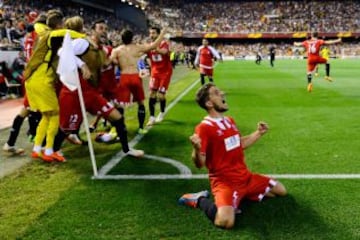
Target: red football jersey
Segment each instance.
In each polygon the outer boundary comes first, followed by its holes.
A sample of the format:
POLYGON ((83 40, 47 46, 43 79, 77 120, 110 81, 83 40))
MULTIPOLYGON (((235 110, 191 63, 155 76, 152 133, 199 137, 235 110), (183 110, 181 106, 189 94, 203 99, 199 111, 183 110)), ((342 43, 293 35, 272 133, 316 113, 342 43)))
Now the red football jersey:
POLYGON ((316 40, 307 40, 302 43, 302 44, 306 49, 308 57, 317 56, 319 56, 320 47, 324 44, 324 40, 314 39, 316 40))
POLYGON ((34 31, 31 33, 26 35, 24 42, 24 48, 25 52, 26 62, 28 62, 32 54, 35 41, 36 35, 35 31, 34 31))
POLYGON ((213 58, 220 59, 219 53, 212 47, 210 46, 200 46, 197 51, 197 54, 195 60, 195 64, 199 64, 200 67, 207 69, 212 69, 213 67, 213 58))
POLYGON ((151 75, 156 74, 164 72, 171 71, 172 67, 170 59, 170 53, 169 44, 164 40, 163 40, 160 45, 159 48, 162 49, 167 49, 169 53, 165 54, 161 54, 154 50, 150 51, 148 54, 149 57, 151 61, 151 75))
POLYGON ((216 119, 208 117, 205 117, 203 121, 195 127, 195 133, 198 134, 201 140, 201 153, 206 155, 206 167, 208 168, 210 180, 215 180, 218 178, 231 184, 238 183, 243 183, 244 179, 247 179, 251 173, 246 166, 243 149, 241 142, 241 135, 237 128, 233 119, 229 117, 225 117, 220 119, 216 119))
MULTIPOLYGON (((109 58, 112 52, 113 48, 112 46, 107 45, 102 47, 104 52, 105 52, 105 54, 106 58, 109 58)), ((107 65, 109 66, 103 66, 101 70, 102 73, 110 71, 108 72, 111 72, 112 71, 115 79, 114 66, 111 64, 107 65)))

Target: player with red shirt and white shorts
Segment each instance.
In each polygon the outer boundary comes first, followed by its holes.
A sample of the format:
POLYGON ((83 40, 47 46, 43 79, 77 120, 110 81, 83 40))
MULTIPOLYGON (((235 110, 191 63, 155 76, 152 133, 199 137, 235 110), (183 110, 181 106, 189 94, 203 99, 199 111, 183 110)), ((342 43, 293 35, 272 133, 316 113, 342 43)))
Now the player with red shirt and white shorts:
MULTIPOLYGON (((173 71, 172 66, 170 59, 170 48, 168 40, 163 40, 158 48, 148 52, 148 56, 150 60, 151 70, 151 76, 149 85, 150 89, 149 104, 150 117, 147 125, 150 126, 157 122, 161 122, 164 118, 166 106, 166 93, 168 89, 173 71), (155 105, 158 97, 160 104, 160 112, 157 118, 155 118, 155 105)), ((160 29, 156 27, 152 27, 149 31, 150 37, 153 42, 158 37, 160 33, 160 29)))
POLYGON ((207 39, 203 39, 202 42, 202 46, 200 46, 197 50, 197 52, 195 60, 195 65, 200 67, 200 73, 201 85, 205 84, 205 76, 208 76, 210 82, 213 82, 213 69, 214 59, 217 60, 221 60, 220 54, 216 51, 213 47, 209 46, 209 43, 207 39))
POLYGON ((341 42, 341 38, 334 40, 329 40, 325 41, 325 40, 318 39, 318 33, 314 31, 311 35, 311 39, 303 41, 304 42, 295 42, 294 45, 297 46, 301 46, 305 47, 307 54, 307 78, 308 84, 307 88, 308 92, 311 92, 313 88, 312 83, 312 76, 315 71, 318 64, 326 64, 326 73, 325 80, 330 81, 331 83, 332 79, 330 77, 330 65, 326 59, 320 56, 319 52, 322 45, 326 45, 333 44, 341 42))
POLYGON ((119 84, 115 76, 115 68, 110 59, 111 54, 113 49, 112 46, 103 46, 103 49, 105 53, 106 57, 107 60, 108 58, 109 64, 105 66, 101 69, 101 71, 100 80, 98 88, 99 93, 101 93, 107 100, 112 101, 116 106, 120 105, 120 99, 122 94, 121 93, 118 88, 119 84))
POLYGON ((283 196, 287 194, 285 187, 279 182, 267 176, 253 173, 247 168, 243 150, 255 143, 261 136, 267 132, 268 128, 267 124, 263 122, 259 122, 256 131, 251 134, 246 136, 242 136, 236 126, 235 122, 231 117, 227 117, 222 114, 228 110, 228 107, 223 92, 212 83, 209 83, 202 86, 202 88, 198 91, 196 99, 199 105, 208 112, 208 116, 204 118, 202 122, 196 126, 194 134, 190 137, 193 147, 192 157, 196 166, 200 168, 204 166, 208 169, 211 190, 214 197, 215 203, 208 199, 209 195, 208 191, 186 194, 179 199, 179 203, 203 210, 207 216, 217 227, 226 228, 232 228, 234 224, 236 212, 242 200, 247 199, 254 201, 260 201, 265 197, 283 196))

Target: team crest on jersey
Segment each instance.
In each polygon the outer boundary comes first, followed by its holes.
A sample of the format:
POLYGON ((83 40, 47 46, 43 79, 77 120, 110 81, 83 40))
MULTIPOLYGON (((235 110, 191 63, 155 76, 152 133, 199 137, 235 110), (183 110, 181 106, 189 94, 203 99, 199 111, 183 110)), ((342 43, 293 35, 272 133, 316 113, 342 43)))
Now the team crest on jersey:
POLYGON ((222 130, 218 129, 217 131, 217 135, 220 136, 222 136, 224 134, 222 130))

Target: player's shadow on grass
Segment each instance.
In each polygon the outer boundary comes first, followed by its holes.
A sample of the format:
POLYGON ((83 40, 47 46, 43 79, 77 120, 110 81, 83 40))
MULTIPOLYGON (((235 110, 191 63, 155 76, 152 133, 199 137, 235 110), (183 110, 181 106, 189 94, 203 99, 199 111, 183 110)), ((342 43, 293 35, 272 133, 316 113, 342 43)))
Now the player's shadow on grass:
MULTIPOLYGON (((160 143, 156 145, 168 145, 167 142, 172 141, 180 141, 180 142, 184 141, 188 144, 188 138, 193 132, 195 124, 190 123, 190 124, 184 121, 180 120, 175 120, 171 119, 167 120, 165 118, 159 125, 155 125, 144 137, 141 141, 142 145, 143 144, 154 146, 153 142, 160 143)), ((172 145, 168 146, 172 148, 172 145)))
POLYGON ((186 123, 186 122, 182 120, 178 120, 168 119, 165 117, 165 119, 160 123, 154 125, 154 127, 157 127, 163 125, 179 126, 185 125, 188 125, 188 123, 186 123))
POLYGON ((275 198, 265 199, 262 203, 246 202, 242 204, 243 212, 236 216, 235 231, 243 231, 247 229, 257 233, 265 238, 269 237, 271 239, 290 239, 294 237, 294 239, 305 239, 310 236, 313 239, 329 239, 332 232, 330 228, 316 212, 315 210, 303 203, 299 204, 293 196, 289 195, 288 196, 275 198))
POLYGON ((197 106, 197 104, 195 100, 195 95, 194 93, 194 98, 188 99, 181 99, 181 101, 179 101, 179 104, 184 105, 197 106))

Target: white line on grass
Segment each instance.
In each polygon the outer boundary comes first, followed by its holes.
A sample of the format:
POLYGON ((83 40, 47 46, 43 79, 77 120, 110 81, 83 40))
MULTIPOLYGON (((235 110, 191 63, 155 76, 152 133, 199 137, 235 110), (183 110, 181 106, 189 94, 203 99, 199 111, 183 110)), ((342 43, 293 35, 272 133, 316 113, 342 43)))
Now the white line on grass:
POLYGON ((360 179, 360 174, 269 174, 268 176, 279 179, 360 179))
MULTIPOLYGON (((111 180, 159 180, 182 179, 187 179, 191 180, 196 179, 208 179, 208 175, 206 174, 157 174, 141 175, 126 174, 122 175, 99 175, 96 179, 111 180)), ((336 179, 360 179, 360 174, 264 174, 276 179, 329 179, 327 180, 336 179)))
POLYGON ((192 175, 192 173, 190 169, 185 165, 180 162, 179 161, 168 158, 158 156, 150 155, 145 155, 144 158, 147 159, 151 159, 153 160, 162 162, 167 163, 177 168, 179 171, 181 175, 192 175))
MULTIPOLYGON (((181 176, 191 176, 192 174, 191 170, 185 165, 180 162, 176 160, 164 157, 149 155, 145 154, 143 158, 144 159, 149 159, 165 163, 169 164, 173 166, 179 170, 181 176)), ((98 174, 98 177, 94 177, 94 178, 99 179, 107 179, 106 177, 107 176, 111 176, 108 179, 118 179, 116 178, 111 178, 111 177, 116 176, 125 176, 124 180, 125 178, 126 180, 126 176, 139 176, 137 175, 114 175, 98 174)), ((124 158, 125 154, 122 152, 120 152, 120 154, 115 155, 118 156, 119 162, 124 158)), ((148 177, 150 175, 138 175, 141 176, 146 176, 148 177)), ((109 172, 111 169, 110 167, 109 172)))
MULTIPOLYGON (((103 179, 102 177, 105 175, 115 166, 126 156, 121 150, 120 152, 119 152, 115 155, 99 170, 98 175, 98 176, 93 178, 99 179, 103 179)), ((165 111, 165 115, 166 115, 168 111, 174 107, 184 96, 196 86, 199 81, 199 79, 197 79, 178 96, 169 104, 165 111)), ((145 135, 138 134, 128 143, 131 148, 135 146, 143 137, 145 135)), ((151 126, 145 129, 149 130, 153 127, 151 126)))
MULTIPOLYGON (((150 159, 168 163, 174 166, 180 170, 180 174, 159 174, 137 175, 130 174, 116 175, 107 175, 107 173, 123 159, 126 155, 121 151, 114 155, 111 160, 100 169, 97 177, 92 177, 95 179, 129 180, 133 179, 154 180, 179 179, 207 179, 209 175, 205 174, 192 174, 189 168, 178 161, 172 159, 156 156, 150 155, 146 155, 143 157, 150 159)), ((277 179, 360 179, 360 174, 264 174, 277 179)), ((165 114, 181 100, 194 86, 198 83, 199 79, 197 79, 183 92, 173 101, 169 105, 166 110, 165 114)), ((142 139, 143 135, 137 134, 129 143, 130 148, 134 146, 142 139)), ((147 128, 148 130, 152 128, 152 126, 147 128)))

